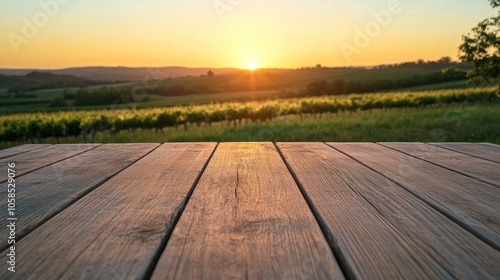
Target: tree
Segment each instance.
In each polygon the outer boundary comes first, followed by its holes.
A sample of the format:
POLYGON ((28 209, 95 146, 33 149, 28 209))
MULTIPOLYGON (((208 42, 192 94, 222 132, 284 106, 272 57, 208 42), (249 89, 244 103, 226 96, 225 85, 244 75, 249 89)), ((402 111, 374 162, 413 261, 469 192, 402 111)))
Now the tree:
POLYGON ((213 70, 209 70, 207 74, 207 77, 214 77, 215 76, 213 72, 211 71, 213 70))
MULTIPOLYGON (((498 85, 498 89, 500 93, 500 10, 499 15, 495 17, 489 18, 482 21, 477 26, 473 28, 471 33, 463 37, 463 41, 459 48, 460 50, 460 59, 465 62, 472 62, 474 65, 474 69, 468 73, 468 76, 473 83, 480 84, 490 83, 495 80, 498 85)), ((495 8, 500 6, 500 0, 490 0, 491 6, 495 8)))
POLYGON ((346 82, 342 79, 338 79, 332 82, 333 83, 328 84, 328 93, 330 94, 337 95, 344 94, 345 92, 346 86, 346 82))
POLYGON ((63 107, 67 106, 67 105, 63 98, 59 97, 57 97, 50 102, 48 107, 50 108, 54 108, 63 107))
POLYGON ((437 63, 444 64, 448 64, 452 62, 452 59, 449 57, 444 57, 440 58, 438 61, 437 59, 437 63))
POLYGON ((463 74, 463 72, 459 69, 458 68, 453 66, 454 67, 450 67, 443 69, 442 70, 442 74, 446 75, 447 76, 458 76, 463 74))
POLYGON ((312 82, 308 84, 306 89, 308 95, 316 96, 318 95, 322 95, 326 93, 326 89, 327 85, 326 81, 322 80, 323 81, 318 81, 312 82))

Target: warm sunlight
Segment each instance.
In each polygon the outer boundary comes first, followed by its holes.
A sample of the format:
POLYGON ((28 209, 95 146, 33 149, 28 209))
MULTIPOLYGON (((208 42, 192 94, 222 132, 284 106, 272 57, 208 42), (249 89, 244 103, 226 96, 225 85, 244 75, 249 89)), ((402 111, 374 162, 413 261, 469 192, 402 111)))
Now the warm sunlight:
POLYGON ((333 279, 356 278, 443 278, 500 279, 500 121, 500 0, 144 0, 0 0, 0 188, 0 246, 2 250, 0 279, 115 278, 192 279, 219 275, 223 278, 268 278, 333 279), (146 192, 134 188, 145 183, 146 192))
POLYGON ((254 71, 257 67, 257 63, 253 62, 249 62, 247 65, 247 69, 251 71, 254 71))

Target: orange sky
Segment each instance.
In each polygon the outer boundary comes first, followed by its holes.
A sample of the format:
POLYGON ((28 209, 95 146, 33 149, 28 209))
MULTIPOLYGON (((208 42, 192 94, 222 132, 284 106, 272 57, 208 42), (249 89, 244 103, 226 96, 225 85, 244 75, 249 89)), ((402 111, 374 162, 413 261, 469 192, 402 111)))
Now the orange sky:
POLYGON ((326 66, 367 65, 415 60, 421 58, 429 60, 446 56, 457 57, 461 36, 466 33, 481 20, 496 13, 485 0, 421 0, 417 1, 405 0, 276 0, 272 1, 250 0, 231 1, 225 0, 206 1, 190 0, 177 1, 143 0, 78 1, 70 0, 28 0, 24 1, 1 1, 0 17, 3 35, 0 41, 0 68, 59 68, 75 66, 146 66, 235 67, 244 68, 252 62, 259 67, 282 67, 291 68, 314 65, 320 63, 326 66))

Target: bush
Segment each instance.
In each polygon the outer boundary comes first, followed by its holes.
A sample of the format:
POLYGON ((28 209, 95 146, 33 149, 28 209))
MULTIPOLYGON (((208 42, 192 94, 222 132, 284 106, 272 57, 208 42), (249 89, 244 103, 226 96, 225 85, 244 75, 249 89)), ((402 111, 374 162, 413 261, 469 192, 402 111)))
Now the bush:
POLYGON ((48 107, 51 108, 67 107, 67 103, 63 100, 65 99, 59 97, 57 98, 56 98, 50 102, 48 107))
POLYGON ((77 95, 74 93, 68 92, 64 92, 63 98, 65 99, 63 100, 72 100, 76 99, 77 95))

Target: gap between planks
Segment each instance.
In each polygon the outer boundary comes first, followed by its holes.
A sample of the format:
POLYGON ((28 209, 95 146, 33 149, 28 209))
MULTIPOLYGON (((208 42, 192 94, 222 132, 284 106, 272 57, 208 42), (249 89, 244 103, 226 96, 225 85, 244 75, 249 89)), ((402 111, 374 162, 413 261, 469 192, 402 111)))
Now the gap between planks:
MULTIPOLYGON (((158 144, 107 144, 37 170, 17 178, 16 185, 23 186, 16 189, 16 200, 23 203, 17 203, 15 212, 17 219, 23 221, 16 226, 16 239, 21 240, 24 236, 79 199, 128 166, 132 164, 160 145, 158 144)), ((0 211, 0 240, 6 240, 8 233, 7 223, 8 211, 0 211)), ((0 184, 0 197, 7 197, 7 182, 0 184)), ((7 209, 7 200, 1 200, 0 209, 7 209)), ((1 251, 9 245, 3 242, 0 246, 1 251)))
POLYGON ((273 144, 269 143, 221 143, 210 161, 169 240, 152 276, 153 279, 342 279, 343 275, 324 236, 307 204, 273 144))
MULTIPOLYGON (((100 144, 60 144, 56 145, 51 145, 42 149, 33 150, 20 154, 9 157, 4 159, 0 159, 0 174, 7 174, 7 163, 15 163, 16 167, 14 168, 17 179, 18 178, 23 175, 37 170, 50 165, 83 153, 102 145, 100 144)), ((8 180, 4 180, 0 179, 0 184, 8 180)))
POLYGON ((0 159, 7 158, 16 155, 43 148, 51 146, 51 144, 24 144, 26 145, 22 145, 9 148, 2 150, 0 150, 0 159))
POLYGON ((453 151, 437 146, 422 143, 410 142, 381 142, 376 144, 378 144, 383 146, 430 163, 447 169, 482 182, 498 187, 500 187, 500 164, 495 162, 490 161, 453 151))
POLYGON ((500 189, 496 187, 471 178, 419 159, 374 143, 327 143, 332 147, 382 175, 401 186, 456 222, 496 249, 500 251, 500 217, 499 213, 500 189))
POLYGON ((427 143, 433 145, 440 147, 457 152, 469 155, 475 157, 480 158, 498 163, 500 163, 500 154, 498 146, 493 144, 488 145, 484 144, 468 143, 456 142, 452 142, 446 143, 427 143))
MULTIPOLYGON (((31 265, 20 268, 16 276, 25 279, 73 279, 77 278, 94 279, 143 279, 149 274, 167 237, 179 215, 196 181, 215 147, 216 143, 184 144, 172 144, 163 145, 133 164, 44 223, 17 244, 19 252, 31 252, 19 255, 19 263, 27 263, 31 265), (53 244, 47 240, 57 240, 57 247, 53 244)), ((0 273, 0 278, 7 276, 5 268, 0 273)))
POLYGON ((494 261, 500 257, 498 252, 403 188, 349 157, 322 143, 278 143, 277 145, 317 216, 333 247, 337 250, 341 264, 353 279, 373 279, 426 277, 443 279, 470 278, 493 278, 500 274, 500 270, 494 261))

